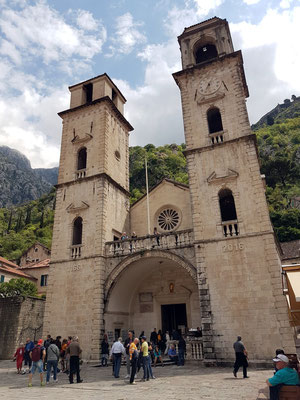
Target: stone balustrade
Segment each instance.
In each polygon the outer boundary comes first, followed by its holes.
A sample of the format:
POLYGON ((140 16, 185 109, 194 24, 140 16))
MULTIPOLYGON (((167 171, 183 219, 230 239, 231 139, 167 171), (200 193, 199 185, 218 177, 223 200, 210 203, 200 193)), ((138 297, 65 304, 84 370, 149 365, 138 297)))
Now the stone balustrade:
POLYGON ((194 241, 193 236, 193 230, 183 230, 185 231, 180 231, 157 235, 158 236, 152 235, 141 237, 134 239, 130 239, 108 242, 106 242, 106 256, 113 256, 126 255, 134 253, 145 250, 158 249, 172 249, 182 247, 192 246, 194 241))
POLYGON ((225 237, 232 236, 237 236, 239 235, 238 222, 237 220, 233 220, 231 221, 223 221, 222 224, 223 229, 223 233, 225 237))
POLYGON ((77 179, 81 179, 85 177, 86 175, 86 169, 80 169, 82 170, 77 170, 75 174, 75 178, 77 179))
MULTIPOLYGON (((199 360, 199 361, 203 360, 203 340, 200 336, 200 338, 196 337, 191 337, 189 336, 185 338, 186 344, 186 348, 185 359, 188 361, 195 361, 199 360)), ((177 354, 178 352, 178 341, 176 340, 171 340, 170 343, 174 345, 176 349, 177 354)))
POLYGON ((71 248, 71 256, 73 259, 80 258, 81 256, 81 249, 82 245, 81 244, 79 245, 72 245, 71 248))
POLYGON ((209 134, 209 138, 210 138, 212 144, 216 144, 221 143, 223 142, 223 138, 224 132, 222 131, 220 131, 215 133, 209 134))

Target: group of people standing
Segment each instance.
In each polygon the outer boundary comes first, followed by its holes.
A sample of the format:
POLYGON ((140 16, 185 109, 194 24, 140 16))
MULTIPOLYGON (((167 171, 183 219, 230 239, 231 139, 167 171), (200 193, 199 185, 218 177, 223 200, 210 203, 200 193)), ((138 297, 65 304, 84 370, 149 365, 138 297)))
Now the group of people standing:
POLYGON ((77 383, 83 382, 80 378, 79 360, 81 353, 81 349, 78 341, 78 337, 70 337, 61 341, 61 336, 57 336, 55 340, 49 334, 46 340, 41 339, 37 341, 33 341, 28 337, 25 344, 21 343, 14 355, 17 365, 17 372, 22 374, 29 373, 29 381, 28 386, 32 388, 32 378, 37 370, 40 375, 40 382, 41 386, 44 386, 43 374, 46 370, 46 384, 50 384, 51 373, 53 373, 53 379, 54 383, 58 383, 57 374, 60 372, 64 372, 69 374, 69 379, 70 383, 73 383, 73 377, 75 373, 77 375, 77 383), (61 370, 58 366, 59 360, 61 363, 61 370), (23 361, 24 362, 23 371, 22 370, 23 361))
POLYGON ((183 366, 186 347, 185 339, 178 333, 173 333, 174 340, 178 340, 178 354, 174 345, 170 343, 170 336, 168 332, 164 335, 160 331, 156 332, 156 327, 153 331, 148 342, 143 330, 139 337, 134 337, 134 332, 131 330, 128 331, 128 337, 123 341, 121 337, 116 340, 109 351, 109 346, 107 336, 105 334, 101 346, 101 360, 102 366, 108 366, 108 358, 112 360, 114 378, 119 378, 122 357, 125 357, 127 373, 124 379, 129 379, 129 384, 134 384, 136 375, 142 367, 143 369, 143 377, 140 381, 145 381, 156 378, 153 374, 151 363, 156 367, 157 363, 160 362, 162 367, 164 366, 162 354, 168 355, 170 360, 179 366, 183 366))

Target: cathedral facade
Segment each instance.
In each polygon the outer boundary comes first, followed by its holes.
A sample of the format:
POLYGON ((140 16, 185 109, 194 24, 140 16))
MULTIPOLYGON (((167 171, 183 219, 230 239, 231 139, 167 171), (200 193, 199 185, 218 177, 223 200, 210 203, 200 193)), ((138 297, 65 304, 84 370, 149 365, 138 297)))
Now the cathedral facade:
POLYGON ((262 361, 271 359, 276 348, 284 348, 286 352, 295 353, 293 332, 290 326, 286 301, 282 291, 280 260, 266 202, 264 183, 260 173, 255 134, 251 133, 246 106, 248 94, 241 51, 234 51, 227 21, 216 17, 185 29, 178 38, 182 57, 182 70, 173 74, 181 93, 189 182, 189 186, 167 179, 152 188, 149 194, 151 233, 156 226, 159 235, 148 235, 147 221, 148 215, 147 198, 143 197, 130 207, 129 198, 129 133, 133 128, 124 116, 123 109, 126 100, 111 79, 105 74, 70 87, 71 97, 70 108, 60 113, 63 123, 61 151, 51 258, 44 325, 44 334, 68 336, 77 334, 80 339, 86 359, 99 359, 102 335, 106 331, 111 342, 116 336, 126 336, 127 329, 134 329, 138 335, 143 329, 148 337, 154 327, 164 330, 202 328, 203 336, 203 357, 207 360, 227 361, 234 358, 232 344, 238 334, 243 337, 252 360, 262 361), (129 239, 119 240, 123 232, 127 232, 129 239), (134 230, 137 237, 130 239, 134 230))

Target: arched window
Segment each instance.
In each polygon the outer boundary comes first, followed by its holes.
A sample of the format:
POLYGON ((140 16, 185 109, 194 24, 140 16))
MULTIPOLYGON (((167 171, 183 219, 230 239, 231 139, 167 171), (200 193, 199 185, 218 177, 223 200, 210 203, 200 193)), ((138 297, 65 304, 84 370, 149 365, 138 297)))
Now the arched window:
POLYGON ((87 149, 84 147, 80 149, 78 153, 77 164, 77 170, 85 169, 86 168, 87 158, 87 149))
POLYGON ((73 225, 73 236, 72 245, 78 245, 82 244, 82 219, 81 217, 77 217, 74 222, 73 225))
POLYGON ((237 217, 235 205, 234 198, 230 189, 224 189, 219 192, 219 201, 221 213, 222 222, 228 221, 232 221, 237 220, 237 217))
POLYGON ((223 131, 222 119, 221 116, 220 111, 218 108, 214 107, 215 108, 212 108, 207 111, 207 119, 209 128, 209 132, 210 134, 218 132, 223 131))
POLYGON ((218 53, 215 45, 211 44, 205 44, 197 49, 195 54, 196 64, 215 58, 218 56, 218 53))

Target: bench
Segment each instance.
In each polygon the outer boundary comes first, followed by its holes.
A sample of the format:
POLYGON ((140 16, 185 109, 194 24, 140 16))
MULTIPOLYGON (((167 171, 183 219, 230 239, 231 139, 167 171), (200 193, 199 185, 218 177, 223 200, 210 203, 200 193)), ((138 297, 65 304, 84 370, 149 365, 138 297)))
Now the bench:
POLYGON ((283 386, 280 391, 280 393, 279 400, 299 400, 300 398, 300 386, 283 386))

